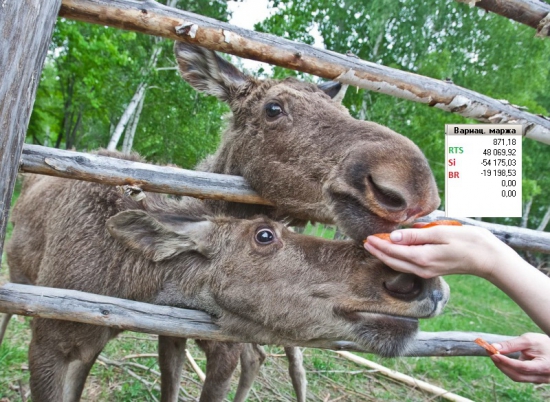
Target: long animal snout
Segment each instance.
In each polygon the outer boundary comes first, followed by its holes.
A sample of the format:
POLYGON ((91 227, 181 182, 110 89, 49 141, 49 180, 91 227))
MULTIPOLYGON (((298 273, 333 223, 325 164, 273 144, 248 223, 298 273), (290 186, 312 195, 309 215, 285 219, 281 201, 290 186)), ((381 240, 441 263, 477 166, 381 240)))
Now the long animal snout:
POLYGON ((360 160, 354 160, 349 168, 351 172, 362 172, 362 179, 355 178, 353 184, 356 190, 360 191, 369 209, 378 216, 386 220, 397 223, 404 223, 432 212, 440 203, 436 185, 431 172, 427 164, 423 159, 415 157, 405 160, 395 160, 391 158, 377 163, 365 162, 367 156, 359 156, 360 160))
POLYGON ((335 168, 323 188, 325 198, 333 213, 340 228, 348 235, 356 240, 362 240, 372 233, 392 231, 400 224, 409 223, 418 217, 428 214, 438 207, 440 200, 434 177, 424 156, 414 144, 405 143, 406 146, 397 147, 394 151, 385 149, 384 144, 359 146, 349 152, 335 168))

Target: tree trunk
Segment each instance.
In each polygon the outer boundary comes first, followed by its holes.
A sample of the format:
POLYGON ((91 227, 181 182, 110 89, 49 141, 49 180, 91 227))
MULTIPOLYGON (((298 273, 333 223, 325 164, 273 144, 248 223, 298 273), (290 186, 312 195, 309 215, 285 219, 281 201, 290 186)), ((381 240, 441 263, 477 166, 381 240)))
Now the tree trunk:
MULTIPOLYGON (((71 129, 66 134, 66 144, 65 148, 69 150, 74 148, 75 146, 76 148, 76 139, 78 130, 80 127, 82 120, 83 113, 82 109, 82 105, 79 110, 78 115, 75 122, 71 125, 71 129)), ((72 123, 72 119, 71 118, 71 123, 72 123)))
POLYGON ((129 127, 126 131, 123 144, 122 153, 129 154, 132 150, 135 133, 138 125, 144 102, 146 93, 144 93, 143 97, 142 97, 137 109, 133 116, 129 127))
POLYGON ((540 231, 544 231, 544 230, 548 224, 548 223, 550 220, 550 206, 549 206, 545 214, 536 230, 540 231))
MULTIPOLYGON (((145 78, 139 85, 134 96, 124 112, 111 137, 107 150, 116 150, 118 142, 128 123, 132 121, 138 107, 142 102, 145 96, 145 92, 147 88, 146 79, 147 74, 152 70, 156 68, 157 61, 162 49, 160 45, 161 38, 154 37, 153 40, 155 44, 148 64, 141 69, 141 75, 145 78)), ((176 0, 171 0, 168 4, 172 4, 176 0)))
POLYGON ((2 253, 3 245, 13 190, 18 171, 21 153, 42 69, 60 6, 61 0, 42 1, 38 0, 16 0, 1 3, 0 22, 0 69, 2 76, 0 83, 0 246, 0 260, 2 253))
POLYGON ((528 221, 531 207, 533 202, 533 197, 532 197, 525 203, 524 208, 521 220, 520 227, 527 228, 528 221))
POLYGON ((137 89, 129 104, 123 114, 118 123, 108 144, 107 149, 112 151, 116 150, 117 145, 124 130, 130 119, 135 111, 145 92, 146 86, 144 82, 139 84, 137 89))

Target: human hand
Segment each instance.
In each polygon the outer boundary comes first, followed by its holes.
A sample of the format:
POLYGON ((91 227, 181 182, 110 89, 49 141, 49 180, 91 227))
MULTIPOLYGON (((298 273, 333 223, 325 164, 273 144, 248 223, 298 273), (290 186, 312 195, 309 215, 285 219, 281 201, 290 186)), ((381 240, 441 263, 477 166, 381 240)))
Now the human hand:
POLYGON ((414 274, 424 278, 429 278, 442 275, 455 274, 471 274, 487 278, 491 276, 496 267, 503 263, 507 264, 515 258, 520 258, 514 251, 499 240, 486 229, 472 226, 437 226, 424 229, 403 229, 392 232, 390 236, 391 242, 380 239, 375 236, 369 236, 365 244, 365 249, 395 270, 414 274))
POLYGON ((519 337, 504 342, 493 344, 494 347, 498 349, 501 354, 492 355, 491 358, 497 367, 506 375, 513 380, 517 382, 546 383, 550 383, 550 338, 546 335, 534 333, 527 333, 519 337), (509 358, 509 357, 502 355, 519 351, 521 352, 519 360, 509 358))

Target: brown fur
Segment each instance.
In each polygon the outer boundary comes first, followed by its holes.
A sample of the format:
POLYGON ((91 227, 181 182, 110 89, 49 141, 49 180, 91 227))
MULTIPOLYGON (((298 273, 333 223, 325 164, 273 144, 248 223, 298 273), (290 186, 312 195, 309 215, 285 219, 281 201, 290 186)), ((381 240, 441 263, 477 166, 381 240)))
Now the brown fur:
MULTIPOLYGON (((34 275, 37 265, 40 272, 36 281, 27 280, 38 285, 73 289, 153 303, 196 308, 209 312, 226 332, 237 335, 255 334, 260 342, 275 343, 312 339, 344 339, 356 341, 385 355, 393 355, 401 352, 417 329, 417 320, 401 317, 429 317, 440 311, 444 302, 433 297, 437 292, 447 296, 446 284, 440 279, 422 280, 418 294, 406 301, 386 290, 385 285, 399 276, 352 241, 329 241, 292 233, 282 224, 263 218, 244 220, 212 215, 201 201, 187 198, 176 200, 150 193, 143 203, 137 203, 108 186, 41 176, 31 176, 25 185, 12 217, 15 227, 7 252, 11 276, 18 278, 34 275), (271 229, 277 238, 271 245, 260 245, 255 240, 255 234, 262 228, 271 229), (45 204, 49 213, 42 214, 45 204)), ((74 400, 78 398, 91 365, 108 340, 121 332, 115 329, 46 319, 35 319, 29 355, 33 400, 63 401, 63 392, 74 400)), ((229 346, 227 353, 240 354, 242 346, 235 351, 229 346)), ((233 371, 234 367, 222 366, 215 369, 233 371)), ((216 345, 206 348, 216 354, 216 345)))

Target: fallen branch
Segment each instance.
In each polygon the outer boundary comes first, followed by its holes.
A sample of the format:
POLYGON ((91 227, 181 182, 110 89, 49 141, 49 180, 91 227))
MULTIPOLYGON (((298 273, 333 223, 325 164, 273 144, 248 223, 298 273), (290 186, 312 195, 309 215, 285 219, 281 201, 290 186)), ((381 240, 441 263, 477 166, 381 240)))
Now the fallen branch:
POLYGON ((433 394, 439 397, 455 402, 473 402, 473 401, 423 381, 414 378, 363 358, 349 352, 335 352, 345 358, 358 364, 371 368, 384 375, 413 387, 433 394))
MULTIPOLYGON (((35 145, 24 144, 20 165, 20 170, 24 172, 42 174, 59 177, 82 180, 112 185, 129 185, 136 186, 146 191, 201 198, 207 198, 254 204, 273 205, 269 201, 262 198, 252 190, 242 177, 192 171, 178 168, 146 164, 91 154, 62 150, 35 145)), ((509 245, 517 249, 550 253, 550 233, 528 229, 495 224, 468 219, 456 219, 471 225, 485 227, 509 245)), ((431 214, 418 220, 424 222, 440 219, 445 215, 442 211, 436 211, 431 214)))
POLYGON ((156 353, 144 353, 140 354, 133 354, 127 355, 121 358, 121 360, 126 360, 140 358, 158 358, 158 354, 156 353))
POLYGON ((542 38, 550 36, 550 4, 543 1, 535 0, 456 0, 459 2, 468 4, 500 15, 531 27, 537 30, 536 36, 542 38))
POLYGON ((193 370, 197 375, 202 383, 204 383, 206 378, 205 374, 202 370, 198 365, 190 353, 188 349, 185 349, 186 357, 191 366, 193 370))
POLYGON ((344 55, 277 37, 244 29, 200 15, 164 6, 152 0, 141 2, 129 0, 64 0, 59 15, 67 18, 155 35, 196 44, 211 49, 308 73, 347 84, 421 103, 488 123, 512 123, 525 125, 525 137, 550 144, 550 120, 521 110, 511 105, 450 83, 368 62, 351 55, 344 55))
MULTIPOLYGON (((0 312, 29 316, 72 321, 121 329, 176 337, 248 343, 263 343, 251 333, 249 338, 243 339, 227 334, 214 323, 209 315, 200 311, 148 304, 139 302, 92 294, 78 291, 8 283, 0 288, 0 312)), ((480 333, 450 332, 433 333, 427 332, 420 332, 404 356, 486 356, 486 351, 472 341, 480 337, 491 343, 504 341, 512 337, 480 333)), ((352 350, 364 352, 372 352, 357 344, 346 341, 316 340, 303 342, 293 341, 282 342, 287 346, 300 346, 339 350, 352 350)))

